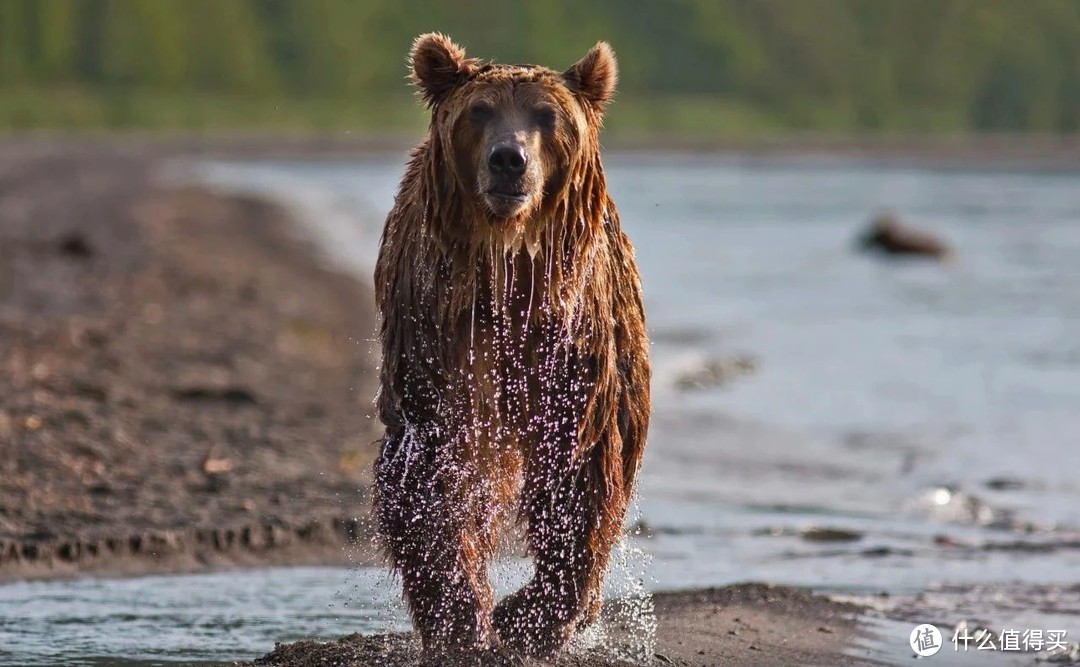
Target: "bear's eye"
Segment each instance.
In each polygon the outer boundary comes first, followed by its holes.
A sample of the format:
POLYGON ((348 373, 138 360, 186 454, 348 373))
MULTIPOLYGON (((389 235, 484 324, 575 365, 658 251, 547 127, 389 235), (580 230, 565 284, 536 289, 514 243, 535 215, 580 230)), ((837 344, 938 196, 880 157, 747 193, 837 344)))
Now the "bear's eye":
POLYGON ((494 116, 494 111, 492 107, 485 103, 476 103, 469 109, 469 116, 471 121, 478 124, 483 124, 489 121, 494 116))
POLYGON ((555 110, 550 107, 542 107, 534 110, 534 118, 536 123, 542 130, 547 131, 553 130, 555 126, 557 118, 555 110))

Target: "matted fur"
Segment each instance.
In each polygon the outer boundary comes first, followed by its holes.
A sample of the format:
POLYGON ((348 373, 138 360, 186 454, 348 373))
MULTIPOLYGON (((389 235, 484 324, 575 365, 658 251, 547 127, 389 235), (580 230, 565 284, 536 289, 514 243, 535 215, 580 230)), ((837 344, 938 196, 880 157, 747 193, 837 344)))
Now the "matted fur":
POLYGON ((600 609, 600 586, 613 544, 618 538, 644 448, 649 416, 650 371, 639 278, 630 244, 606 188, 598 137, 603 109, 613 93, 615 65, 609 46, 598 46, 566 73, 530 66, 481 65, 442 36, 419 37, 412 55, 414 78, 433 114, 428 136, 412 153, 384 231, 374 279, 381 318, 382 367, 378 409, 387 431, 376 468, 377 514, 383 543, 394 568, 399 572, 413 619, 428 651, 483 649, 497 642, 531 655, 550 655, 562 647, 577 627, 592 621, 600 609), (557 108, 559 125, 539 140, 544 179, 542 197, 519 214, 505 220, 486 208, 473 183, 480 149, 462 116, 478 98, 494 104, 529 105, 532 95, 557 108), (524 521, 537 570, 532 582, 495 608, 486 569, 501 524, 509 518, 524 521))

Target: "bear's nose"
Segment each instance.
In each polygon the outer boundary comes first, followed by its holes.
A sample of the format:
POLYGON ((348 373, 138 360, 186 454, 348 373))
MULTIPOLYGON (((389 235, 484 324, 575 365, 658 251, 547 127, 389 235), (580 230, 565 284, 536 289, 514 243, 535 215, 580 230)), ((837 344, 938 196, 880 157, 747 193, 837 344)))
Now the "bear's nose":
POLYGON ((489 154, 488 166, 492 173, 502 178, 515 180, 521 177, 525 170, 527 159, 524 149, 519 145, 508 143, 502 143, 494 146, 489 154))

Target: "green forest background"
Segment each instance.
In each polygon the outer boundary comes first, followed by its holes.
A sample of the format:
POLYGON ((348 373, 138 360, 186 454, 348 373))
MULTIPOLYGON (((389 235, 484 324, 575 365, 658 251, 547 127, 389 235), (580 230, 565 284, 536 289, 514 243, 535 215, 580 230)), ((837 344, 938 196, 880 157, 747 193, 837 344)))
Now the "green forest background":
POLYGON ((568 66, 599 38, 613 43, 621 63, 621 93, 608 124, 614 134, 743 137, 795 132, 904 134, 996 132, 1068 133, 1080 129, 1080 0, 675 0, 661 1, 593 0, 412 2, 393 0, 0 0, 0 129, 256 129, 391 131, 420 127, 426 120, 405 86, 405 54, 415 34, 436 29, 450 35, 476 56, 507 62, 536 62, 559 68, 568 66))

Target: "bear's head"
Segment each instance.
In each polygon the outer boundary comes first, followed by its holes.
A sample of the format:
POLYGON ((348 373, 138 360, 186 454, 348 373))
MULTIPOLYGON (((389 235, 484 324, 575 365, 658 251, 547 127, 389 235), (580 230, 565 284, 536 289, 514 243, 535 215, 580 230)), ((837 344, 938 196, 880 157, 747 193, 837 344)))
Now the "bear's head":
POLYGON ((539 66, 480 63, 443 35, 432 33, 417 37, 410 54, 411 78, 432 115, 430 140, 438 146, 447 169, 453 172, 453 187, 470 199, 474 209, 485 213, 490 222, 497 224, 528 218, 563 196, 568 187, 585 187, 574 181, 583 164, 599 157, 598 133, 605 107, 613 96, 618 71, 612 49, 604 42, 597 43, 581 60, 562 73, 539 66))

